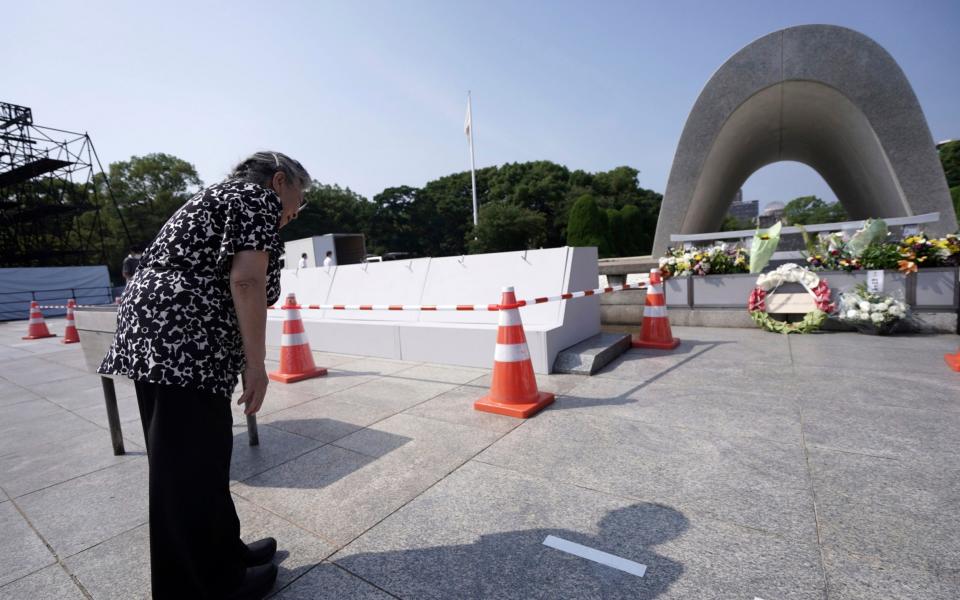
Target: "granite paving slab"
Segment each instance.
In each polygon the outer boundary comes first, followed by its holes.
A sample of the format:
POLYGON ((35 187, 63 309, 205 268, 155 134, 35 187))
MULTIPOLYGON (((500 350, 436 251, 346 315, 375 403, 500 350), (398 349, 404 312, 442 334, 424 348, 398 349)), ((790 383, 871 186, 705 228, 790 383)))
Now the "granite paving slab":
POLYGON ((0 348, 0 361, 11 361, 32 356, 32 354, 22 349, 12 347, 3 344, 0 348))
POLYGON ((338 365, 338 370, 357 375, 386 375, 407 369, 421 363, 388 359, 367 357, 355 357, 355 360, 343 362, 338 365))
POLYGON ((54 564, 0 587, 0 600, 38 600, 42 599, 71 600, 82 600, 86 598, 80 589, 59 564, 54 564))
MULTIPOLYGON (((957 598, 960 581, 959 460, 956 439, 960 416, 959 379, 942 362, 942 353, 956 351, 956 335, 874 337, 848 333, 785 337, 752 329, 673 328, 683 344, 675 351, 630 350, 598 376, 537 376, 540 388, 559 394, 555 404, 527 421, 476 412, 471 404, 489 390, 490 370, 314 352, 316 364, 330 368, 330 376, 284 386, 272 383, 260 421, 261 447, 249 448, 241 407, 235 407, 234 493, 246 540, 274 534, 280 541, 278 597, 523 598, 747 598, 957 598), (649 564, 642 586, 625 574, 542 545, 550 534, 649 564)), ((79 345, 63 346, 58 340, 21 341, 23 323, 0 324, 0 597, 70 597, 86 590, 92 598, 147 598, 149 580, 145 507, 140 500, 116 507, 117 498, 145 492, 141 429, 130 382, 117 380, 129 457, 112 457, 99 379, 86 371, 79 345), (75 552, 58 565, 39 534, 60 554, 75 552), (71 572, 83 588, 68 584, 71 572)))
POLYGON ((332 445, 325 446, 233 487, 236 493, 339 545, 346 543, 423 491, 496 439, 496 435, 482 430, 403 415, 397 415, 366 429, 356 432, 332 445))
POLYGON ((269 470, 319 447, 322 443, 314 439, 295 434, 267 425, 258 426, 260 442, 259 446, 250 446, 246 424, 234 424, 234 432, 231 468, 231 480, 235 482, 244 480, 269 470))
POLYGON ((147 505, 148 470, 146 457, 141 456, 20 497, 17 501, 20 507, 46 541, 61 558, 73 555, 144 523, 147 519, 147 505))
POLYGON ((55 559, 41 539, 30 526, 17 509, 14 502, 0 503, 0 536, 0 586, 13 582, 54 563, 55 559))
MULTIPOLYGON (((31 453, 27 451, 34 446, 52 443, 64 443, 81 436, 97 431, 103 431, 100 427, 83 418, 71 413, 51 402, 45 400, 37 403, 19 403, 0 409, 0 423, 0 458, 10 454, 25 455, 31 453)), ((109 445, 109 433, 106 441, 109 445)))
POLYGON ((114 537, 64 560, 67 566, 93 598, 97 600, 149 600, 150 594, 149 529, 147 525, 142 525, 114 537))
MULTIPOLYGON (((324 367, 335 367, 339 365, 357 360, 362 357, 355 355, 338 354, 313 350, 312 353, 316 365, 324 367)), ((279 347, 268 347, 268 356, 279 356, 279 347)))
POLYGON ((734 598, 742 597, 823 598, 823 578, 815 542, 800 543, 751 529, 738 527, 666 505, 638 502, 474 462, 467 464, 333 556, 334 562, 400 598, 734 598), (548 534, 644 564, 648 569, 642 578, 542 545, 548 534))
MULTIPOLYGON (((896 365, 896 371, 915 373, 926 373, 936 376, 945 374, 943 355, 948 352, 956 352, 956 336, 937 336, 930 338, 910 336, 910 339, 919 340, 908 346, 894 346, 886 344, 857 341, 848 346, 835 343, 824 344, 811 340, 796 339, 791 341, 794 364, 798 366, 814 366, 829 367, 841 364, 845 370, 875 369, 877 364, 896 365), (922 340, 933 340, 926 343, 922 340)), ((855 334, 839 334, 844 337, 855 334)), ((866 338, 872 336, 860 336, 866 338)))
POLYGON ((711 351, 715 351, 719 346, 709 343, 690 349, 686 352, 654 354, 630 350, 612 361, 605 367, 596 373, 593 377, 600 378, 608 377, 637 382, 644 382, 662 378, 673 372, 688 368, 695 364, 700 364, 704 356, 711 351))
POLYGON ((331 445, 327 445, 233 487, 235 493, 338 546, 346 543, 421 492, 440 478, 440 474, 403 468, 403 461, 391 460, 387 457, 380 460, 331 445))
POLYGON ((886 457, 910 459, 920 462, 936 462, 952 468, 960 467, 960 448, 956 445, 957 433, 960 428, 960 413, 944 411, 933 411, 910 409, 888 406, 866 406, 846 407, 838 405, 828 408, 806 408, 802 410, 804 435, 808 445, 886 457))
MULTIPOLYGON (((852 502, 859 502, 891 508, 904 514, 920 518, 927 517, 938 519, 946 527, 948 518, 956 513, 955 507, 960 506, 960 469, 939 464, 887 458, 810 447, 808 453, 813 484, 818 494, 834 494, 847 498, 852 502)), ((960 529, 955 534, 960 538, 960 529)))
POLYGON ((443 383, 465 384, 487 373, 489 369, 484 369, 426 363, 422 363, 391 374, 393 377, 443 383))
POLYGON ((85 374, 63 379, 34 384, 30 386, 31 391, 56 402, 61 405, 60 400, 65 401, 72 396, 81 391, 96 389, 101 390, 101 398, 102 396, 102 389, 100 376, 92 374, 85 374))
POLYGON ((393 414, 391 409, 374 407, 337 400, 331 397, 322 397, 291 408, 268 414, 259 421, 285 431, 317 440, 324 443, 334 441, 393 414))
POLYGON ((278 552, 274 561, 278 566, 278 578, 273 591, 281 589, 306 573, 334 552, 336 548, 333 544, 235 495, 234 501, 241 524, 241 535, 244 541, 248 543, 270 536, 276 538, 278 545, 278 552))
POLYGON ((888 563, 903 563, 932 570, 946 570, 960 565, 960 518, 953 509, 934 517, 915 515, 893 507, 871 503, 868 499, 858 498, 827 492, 817 492, 819 529, 824 546, 837 547, 863 558, 875 559, 888 563))
MULTIPOLYGON (((117 406, 119 418, 124 427, 142 427, 138 403, 135 395, 129 394, 117 394, 117 406)), ((75 409, 73 412, 77 415, 90 421, 106 429, 109 429, 109 423, 106 408, 106 404, 101 392, 101 398, 99 402, 87 407, 75 409)))
POLYGON ((467 460, 500 437, 497 433, 462 425, 431 420, 405 413, 395 415, 334 442, 336 446, 374 457, 381 457, 391 453, 408 459, 411 468, 415 469, 421 466, 425 469, 450 471, 461 462, 467 460), (403 440, 402 444, 397 444, 396 440, 403 440))
POLYGON ((28 443, 29 437, 14 449, 0 452, 0 483, 9 495, 15 498, 110 466, 134 459, 139 451, 142 455, 143 447, 131 444, 127 448, 128 454, 123 456, 113 456, 109 432, 70 414, 69 419, 65 417, 44 424, 51 428, 61 427, 65 422, 74 423, 74 419, 84 424, 84 432, 79 435, 70 435, 58 441, 36 441, 32 444, 28 443))
POLYGON ((6 390, 0 392, 0 409, 10 406, 27 402, 33 402, 46 400, 40 396, 20 388, 6 390))
MULTIPOLYGON (((82 387, 72 388, 61 391, 47 391, 43 394, 47 399, 66 409, 73 411, 78 411, 92 407, 105 406, 102 384, 98 376, 95 381, 84 380, 82 387)), ((118 400, 129 398, 135 398, 135 391, 132 386, 121 385, 115 380, 114 387, 118 400)), ((58 385, 61 382, 53 382, 58 385)), ((68 382, 73 380, 63 380, 68 382)))
POLYGON ((550 410, 567 410, 611 418, 629 419, 654 424, 674 426, 732 436, 755 436, 779 442, 800 444, 800 419, 799 410, 791 399, 765 393, 713 387, 679 389, 658 383, 640 383, 610 379, 583 383, 559 398, 550 410))
POLYGON ((476 460, 527 474, 539 476, 650 502, 659 502, 706 513, 722 519, 801 540, 814 536, 813 503, 804 455, 799 445, 783 444, 753 437, 735 437, 624 420, 602 418, 560 410, 550 410, 529 421, 483 452, 476 460))
POLYGON ((839 378, 836 367, 817 367, 801 366, 795 368, 797 380, 808 383, 797 390, 795 396, 799 403, 805 407, 828 409, 837 407, 884 406, 956 413, 960 412, 960 384, 955 373, 944 368, 943 376, 899 370, 891 371, 874 368, 866 369, 844 370, 839 378), (810 384, 818 381, 832 381, 829 386, 810 384))
POLYGON ((481 388, 469 386, 462 386, 441 394, 434 398, 404 411, 405 414, 473 427, 504 434, 521 425, 525 421, 516 418, 498 415, 475 410, 473 404, 489 392, 481 388))
POLYGON ((871 558, 862 557, 828 545, 823 550, 824 562, 831 598, 854 600, 955 600, 960 597, 960 569, 955 564, 949 567, 936 569, 919 568, 899 561, 886 562, 871 558))
POLYGON ((295 582, 273 597, 279 600, 338 600, 346 598, 353 600, 389 600, 396 597, 385 592, 331 562, 324 562, 316 566, 295 582))
POLYGON ((86 371, 52 363, 39 356, 33 355, 32 357, 0 362, 0 376, 19 385, 29 386, 30 385, 74 378, 86 375, 86 371))
POLYGON ((435 397, 458 386, 452 383, 423 381, 388 376, 379 378, 331 395, 331 399, 364 405, 397 413, 435 397))

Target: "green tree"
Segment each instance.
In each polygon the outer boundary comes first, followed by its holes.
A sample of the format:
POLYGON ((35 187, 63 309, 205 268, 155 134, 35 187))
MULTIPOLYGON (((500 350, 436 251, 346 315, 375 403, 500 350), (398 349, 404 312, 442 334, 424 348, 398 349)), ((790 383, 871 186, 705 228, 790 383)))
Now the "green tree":
POLYGON ((571 208, 566 234, 568 246, 597 246, 600 256, 605 257, 610 255, 608 236, 607 214, 599 208, 596 201, 591 195, 585 194, 578 199, 571 208))
POLYGON ((415 206, 420 190, 409 186, 389 187, 373 198, 373 211, 369 219, 368 230, 372 248, 379 253, 391 251, 418 253, 420 246, 415 212, 415 206))
POLYGON ((726 215, 721 226, 720 231, 735 231, 755 229, 755 224, 749 220, 738 219, 738 218, 730 215, 726 215))
POLYGON ((172 214, 203 185, 193 165, 177 157, 162 153, 154 153, 143 156, 133 156, 128 160, 111 163, 108 168, 109 186, 135 243, 149 243, 172 214))
POLYGON ((960 186, 960 140, 955 140, 942 145, 938 150, 939 156, 946 177, 948 188, 954 188, 960 186))
POLYGON ((540 247, 546 238, 545 224, 547 219, 543 214, 505 201, 495 201, 484 204, 479 210, 478 225, 468 235, 467 245, 471 253, 513 251, 540 247))
POLYGON ((804 225, 835 222, 847 220, 848 216, 844 208, 839 202, 833 203, 827 203, 818 197, 814 196, 802 196, 794 199, 787 203, 784 209, 784 220, 791 225, 804 225))
POLYGON ((620 209, 621 221, 623 229, 621 236, 621 245, 617 250, 616 256, 635 256, 649 253, 652 246, 652 240, 655 229, 656 217, 651 221, 649 215, 640 206, 629 204, 620 209))
POLYGON ((305 193, 307 204, 295 220, 280 231, 281 240, 286 241, 331 233, 366 233, 369 239, 368 227, 370 218, 375 206, 365 198, 348 188, 315 182, 305 193))

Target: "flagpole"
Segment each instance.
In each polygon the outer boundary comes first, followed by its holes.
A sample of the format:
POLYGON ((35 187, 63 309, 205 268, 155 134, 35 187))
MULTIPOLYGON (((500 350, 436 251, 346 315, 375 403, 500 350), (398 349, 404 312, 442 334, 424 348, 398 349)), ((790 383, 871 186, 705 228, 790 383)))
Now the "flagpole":
POLYGON ((468 135, 470 155, 471 174, 473 213, 473 223, 476 228, 478 222, 478 208, 475 169, 475 161, 473 141, 472 110, 471 95, 468 89, 468 114, 467 118, 469 124, 468 135))

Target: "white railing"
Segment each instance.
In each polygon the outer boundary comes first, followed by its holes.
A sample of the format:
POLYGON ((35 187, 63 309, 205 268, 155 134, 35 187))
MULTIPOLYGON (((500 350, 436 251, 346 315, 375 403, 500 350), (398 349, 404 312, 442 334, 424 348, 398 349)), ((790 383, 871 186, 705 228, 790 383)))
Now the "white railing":
MULTIPOLYGON (((670 238, 671 242, 683 242, 685 246, 690 242, 725 240, 729 239, 752 240, 755 229, 734 231, 692 234, 672 234, 670 238)), ((888 226, 910 226, 940 221, 940 212, 933 212, 914 216, 887 218, 883 219, 888 226)), ((855 230, 864 226, 865 220, 807 225, 803 226, 804 230, 811 233, 855 230)), ((786 226, 781 229, 781 235, 802 233, 799 226, 786 226)))

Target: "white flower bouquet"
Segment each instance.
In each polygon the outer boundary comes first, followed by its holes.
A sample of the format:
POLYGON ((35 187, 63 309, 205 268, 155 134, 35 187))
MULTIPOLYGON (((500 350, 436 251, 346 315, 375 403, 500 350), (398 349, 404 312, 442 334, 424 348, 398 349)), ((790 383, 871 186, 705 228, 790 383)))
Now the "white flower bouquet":
POLYGON ((882 335, 890 333, 902 319, 908 315, 908 308, 906 303, 884 294, 868 292, 865 285, 861 284, 841 295, 837 316, 840 321, 856 327, 859 332, 877 335, 882 335))

